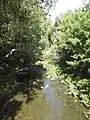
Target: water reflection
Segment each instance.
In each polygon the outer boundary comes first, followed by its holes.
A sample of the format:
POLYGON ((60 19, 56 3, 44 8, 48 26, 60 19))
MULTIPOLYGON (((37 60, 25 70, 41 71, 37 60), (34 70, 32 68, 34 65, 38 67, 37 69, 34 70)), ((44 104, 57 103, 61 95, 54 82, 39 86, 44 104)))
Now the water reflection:
MULTIPOLYGON (((20 111, 16 117, 16 119, 14 120, 87 120, 84 115, 84 113, 83 111, 85 110, 83 106, 78 102, 74 102, 74 99, 66 94, 65 93, 65 92, 67 89, 66 85, 64 85, 60 82, 53 81, 49 80, 45 79, 47 80, 44 80, 44 86, 42 87, 42 91, 38 90, 36 90, 36 97, 30 102, 26 104, 27 103, 23 102, 22 107, 20 110, 20 111)), ((20 99, 21 99, 19 94, 17 97, 18 97, 17 100, 20 99)), ((26 99, 24 98, 22 97, 22 99, 26 99)))
POLYGON ((69 96, 65 94, 65 92, 67 89, 67 87, 60 82, 60 84, 58 83, 56 84, 54 80, 53 82, 50 80, 44 80, 44 86, 48 86, 47 85, 50 87, 46 87, 48 88, 42 90, 44 94, 45 98, 45 99, 50 106, 51 107, 50 111, 47 116, 46 115, 44 120, 86 120, 86 119, 83 113, 84 109, 85 108, 78 103, 80 102, 77 102, 75 103, 72 97, 69 96), (59 100, 58 98, 59 96, 59 100))
POLYGON ((63 102, 57 99, 55 91, 52 86, 52 82, 49 80, 44 80, 44 86, 48 86, 47 85, 50 87, 46 87, 48 88, 42 90, 45 95, 45 99, 50 106, 51 106, 51 110, 49 115, 45 117, 45 120, 60 120, 62 113, 63 112, 61 112, 63 108, 62 109, 63 105, 63 102))

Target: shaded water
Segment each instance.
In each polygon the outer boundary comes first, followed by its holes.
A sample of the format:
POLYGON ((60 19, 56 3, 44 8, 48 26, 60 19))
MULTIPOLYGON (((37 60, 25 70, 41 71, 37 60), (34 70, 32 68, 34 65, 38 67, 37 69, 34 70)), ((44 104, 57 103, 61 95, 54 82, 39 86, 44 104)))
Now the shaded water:
POLYGON ((44 85, 45 87, 48 83, 48 87, 46 88, 41 89, 43 90, 36 90, 36 94, 34 99, 28 103, 25 103, 25 96, 21 95, 19 95, 15 96, 15 99, 19 100, 23 100, 23 102, 21 110, 18 112, 16 118, 15 116, 15 120, 86 120, 85 115, 84 117, 84 112, 83 112, 85 109, 83 105, 82 105, 78 102, 77 102, 71 97, 66 94, 67 90, 67 86, 60 82, 48 80, 44 80, 44 85))

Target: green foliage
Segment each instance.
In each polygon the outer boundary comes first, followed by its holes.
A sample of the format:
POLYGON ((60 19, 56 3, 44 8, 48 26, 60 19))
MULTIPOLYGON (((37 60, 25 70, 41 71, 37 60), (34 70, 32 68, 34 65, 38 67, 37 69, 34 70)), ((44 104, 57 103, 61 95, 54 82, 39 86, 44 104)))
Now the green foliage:
POLYGON ((84 9, 76 11, 73 13, 69 13, 64 15, 61 20, 57 21, 54 27, 54 28, 50 34, 50 39, 52 43, 57 45, 58 49, 57 51, 60 53, 60 57, 57 62, 60 68, 60 75, 61 77, 64 73, 65 75, 65 77, 63 78, 66 82, 69 81, 70 88, 74 95, 75 96, 79 96, 83 103, 88 107, 90 106, 90 69, 90 16, 90 10, 88 9, 84 9), (53 42, 54 41, 56 42, 53 42))
POLYGON ((43 4, 43 5, 45 8, 47 12, 49 12, 51 8, 55 6, 57 1, 58 0, 41 0, 43 4))
POLYGON ((42 8, 41 8, 38 0, 11 0, 5 1, 1 0, 0 3, 0 74, 7 73, 13 70, 18 69, 23 66, 34 64, 36 61, 41 59, 42 51, 45 47, 45 46, 42 41, 43 41, 43 39, 46 34, 46 28, 45 23, 47 24, 45 21, 45 17, 46 15, 42 8))
POLYGON ((64 17, 61 22, 60 27, 60 36, 58 46, 59 50, 61 54, 61 56, 58 62, 59 62, 60 67, 62 68, 64 72, 68 72, 77 76, 89 77, 90 60, 90 20, 89 15, 90 17, 90 11, 88 10, 82 11, 84 10, 81 10, 76 12, 65 16, 64 17))

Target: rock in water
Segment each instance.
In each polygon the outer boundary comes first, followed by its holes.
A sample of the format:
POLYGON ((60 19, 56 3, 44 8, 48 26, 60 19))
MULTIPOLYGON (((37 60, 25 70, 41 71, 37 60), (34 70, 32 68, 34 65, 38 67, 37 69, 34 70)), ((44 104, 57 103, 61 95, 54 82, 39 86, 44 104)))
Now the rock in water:
POLYGON ((45 86, 41 86, 41 89, 46 89, 50 86, 47 84, 45 86))

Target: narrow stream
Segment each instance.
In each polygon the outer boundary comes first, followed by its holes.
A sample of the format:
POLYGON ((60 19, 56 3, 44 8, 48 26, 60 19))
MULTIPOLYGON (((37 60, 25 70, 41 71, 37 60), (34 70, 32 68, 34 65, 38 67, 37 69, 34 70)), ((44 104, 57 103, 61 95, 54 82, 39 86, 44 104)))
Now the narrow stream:
POLYGON ((67 95, 67 86, 60 82, 57 83, 56 81, 45 80, 45 82, 44 80, 45 84, 49 84, 49 87, 47 89, 43 90, 43 91, 45 95, 46 100, 51 106, 51 110, 49 115, 47 115, 51 118, 49 119, 44 119, 47 120, 86 120, 85 116, 84 115, 83 110, 85 110, 83 106, 84 105, 82 105, 77 102, 75 102, 75 100, 71 97, 67 95))
MULTIPOLYGON (((21 109, 15 118, 15 120, 87 120, 85 116, 84 117, 84 113, 83 111, 85 110, 84 106, 80 104, 81 103, 75 101, 75 99, 74 99, 70 96, 69 96, 66 94, 67 90, 67 86, 60 82, 48 80, 46 80, 48 79, 44 80, 44 86, 48 86, 47 87, 43 87, 43 89, 41 90, 36 90, 36 96, 33 101, 31 101, 27 104, 23 102, 23 105, 21 109)), ((17 94, 16 99, 24 99, 22 100, 26 99, 22 96, 24 95, 18 95, 17 94)))

